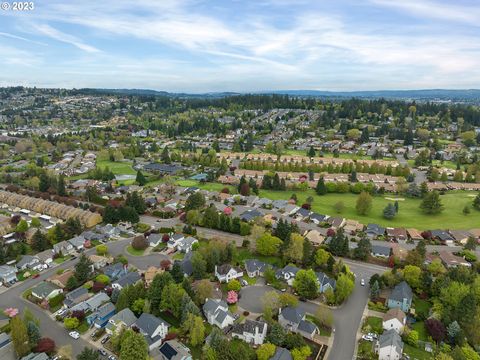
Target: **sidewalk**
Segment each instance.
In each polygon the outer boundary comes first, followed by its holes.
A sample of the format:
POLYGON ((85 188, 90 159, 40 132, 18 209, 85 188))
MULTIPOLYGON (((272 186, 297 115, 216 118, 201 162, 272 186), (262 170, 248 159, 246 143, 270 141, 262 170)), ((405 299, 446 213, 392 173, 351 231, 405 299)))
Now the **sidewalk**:
POLYGON ((357 330, 355 341, 355 346, 354 350, 353 359, 357 359, 358 343, 362 336, 362 332, 361 331, 364 320, 369 314, 368 303, 367 303, 364 309, 363 314, 361 319, 360 324, 357 330))

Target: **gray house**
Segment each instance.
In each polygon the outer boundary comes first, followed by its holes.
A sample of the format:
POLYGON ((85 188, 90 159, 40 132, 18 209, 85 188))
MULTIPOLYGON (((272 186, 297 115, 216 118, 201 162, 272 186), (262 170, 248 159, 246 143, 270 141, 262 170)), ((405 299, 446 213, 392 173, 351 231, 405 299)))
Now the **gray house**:
POLYGON ((395 286, 390 295, 388 299, 388 308, 399 308, 407 314, 412 304, 413 294, 411 287, 404 281, 399 284, 395 286))
POLYGON ((0 278, 3 283, 12 283, 17 281, 16 273, 16 269, 13 267, 6 265, 1 265, 0 268, 0 278))
POLYGON ((168 332, 169 324, 162 319, 146 313, 143 313, 138 319, 134 325, 142 334, 147 342, 149 347, 150 351, 161 344, 162 340, 164 339, 168 332))
POLYGON ((310 339, 313 339, 314 335, 319 333, 318 327, 314 324, 306 319, 306 315, 305 311, 297 307, 293 307, 289 306, 282 309, 280 309, 278 321, 283 328, 290 331, 301 334, 301 335, 310 339))
POLYGON ((402 358, 403 348, 403 343, 399 334, 393 329, 389 329, 382 334, 379 338, 376 345, 376 351, 379 356, 379 360, 399 360, 402 358))
POLYGON ((43 269, 43 265, 40 262, 39 258, 35 256, 27 255, 23 255, 25 256, 22 256, 21 260, 17 262, 16 267, 19 271, 28 270, 26 269, 35 270, 39 270, 43 269))

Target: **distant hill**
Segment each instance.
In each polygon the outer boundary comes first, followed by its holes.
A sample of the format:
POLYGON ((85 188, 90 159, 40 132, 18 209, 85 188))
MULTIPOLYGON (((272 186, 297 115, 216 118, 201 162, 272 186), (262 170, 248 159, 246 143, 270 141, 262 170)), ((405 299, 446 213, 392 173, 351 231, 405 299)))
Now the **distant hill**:
POLYGON ((152 96, 160 96, 184 98, 219 98, 238 95, 249 94, 267 94, 286 95, 302 97, 341 98, 350 98, 355 97, 369 99, 379 99, 377 98, 427 101, 452 101, 456 102, 461 101, 480 103, 480 89, 462 89, 458 90, 440 89, 408 90, 387 90, 365 91, 332 91, 310 90, 267 90, 250 93, 226 92, 212 92, 195 94, 189 93, 175 93, 146 89, 103 89, 85 88, 76 90, 81 93, 123 95, 152 96))

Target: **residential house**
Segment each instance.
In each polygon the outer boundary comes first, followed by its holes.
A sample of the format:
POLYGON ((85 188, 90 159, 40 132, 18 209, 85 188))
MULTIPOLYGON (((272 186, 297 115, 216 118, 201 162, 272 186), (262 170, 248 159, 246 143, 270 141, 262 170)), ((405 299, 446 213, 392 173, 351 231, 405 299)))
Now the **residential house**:
POLYGON ((85 240, 92 241, 105 241, 109 237, 104 234, 92 231, 86 231, 82 233, 82 235, 85 240))
POLYGON ((52 265, 53 261, 52 250, 50 249, 48 249, 36 254, 36 256, 39 260, 42 263, 49 267, 50 266, 52 265))
POLYGON ((320 229, 318 230, 314 229, 309 231, 305 234, 305 238, 311 242, 314 246, 319 246, 324 242, 326 235, 327 229, 320 229))
POLYGON ((260 198, 254 202, 254 205, 261 208, 267 208, 272 207, 273 200, 266 198, 260 198))
POLYGON ((365 230, 366 235, 370 238, 373 239, 375 239, 381 236, 384 236, 385 232, 385 228, 377 224, 369 223, 371 224, 368 224, 365 230))
POLYGON ((175 233, 175 234, 170 235, 169 240, 167 244, 167 247, 171 249, 176 249, 180 242, 180 241, 184 239, 184 235, 179 233, 175 233))
POLYGON ((157 274, 162 274, 165 270, 163 269, 152 266, 151 266, 144 272, 144 276, 145 286, 148 287, 150 286, 153 281, 153 280, 157 274))
POLYGON ((334 229, 338 229, 344 226, 346 221, 345 218, 337 217, 330 217, 327 219, 327 223, 334 229))
POLYGON ((436 229, 438 230, 433 230, 429 233, 431 233, 431 237, 433 240, 437 240, 441 242, 444 245, 453 245, 454 241, 454 238, 446 231, 436 229))
POLYGON ((71 308, 71 311, 82 310, 86 312, 90 311, 92 312, 97 311, 100 306, 105 303, 110 301, 110 297, 105 293, 104 292, 100 292, 86 300, 79 303, 71 308))
POLYGON ((376 351, 378 354, 379 360, 399 360, 402 358, 403 350, 404 345, 399 334, 393 329, 391 329, 384 332, 379 338, 376 345, 376 351))
POLYGON ((245 260, 245 269, 246 271, 248 276, 252 278, 258 276, 263 276, 266 269, 272 266, 268 264, 263 262, 256 259, 248 259, 250 260, 245 260))
POLYGON ((468 240, 472 235, 470 232, 461 230, 449 230, 450 235, 452 236, 455 242, 460 244, 464 245, 466 244, 468 240))
POLYGON ((86 319, 89 325, 93 325, 97 328, 104 328, 107 324, 109 320, 115 313, 115 306, 111 302, 107 302, 100 306, 96 311, 89 315, 86 319))
POLYGON ((150 247, 156 247, 162 243, 162 239, 163 235, 161 234, 155 233, 151 233, 151 234, 146 237, 148 238, 146 238, 148 242, 150 247))
POLYGON ((241 214, 240 216, 240 220, 247 222, 249 222, 255 219, 255 218, 263 216, 263 214, 259 211, 256 209, 249 209, 241 214))
POLYGON ((88 257, 91 262, 94 270, 98 270, 104 268, 110 261, 114 261, 113 260, 112 258, 108 258, 104 256, 101 256, 93 254, 88 257))
POLYGON ((406 316, 404 312, 399 308, 393 308, 388 310, 383 317, 382 324, 384 330, 394 329, 398 334, 402 334, 406 323, 406 316))
POLYGON ((63 241, 53 245, 53 252, 54 254, 64 256, 72 254, 75 250, 72 244, 67 241, 63 241))
POLYGON ((36 298, 42 300, 48 300, 62 293, 63 291, 61 288, 51 283, 44 281, 40 282, 36 286, 31 289, 31 294, 36 298))
POLYGON ((127 286, 136 284, 137 282, 141 280, 141 275, 136 271, 132 271, 121 277, 111 284, 112 288, 120 290, 127 286))
POLYGON ((440 251, 439 253, 439 257, 443 264, 446 268, 455 268, 458 266, 462 266, 471 267, 471 263, 467 261, 463 258, 452 253, 447 251, 440 251))
POLYGON ((170 340, 165 342, 159 347, 160 360, 192 360, 192 357, 190 353, 190 349, 181 343, 175 340, 170 340))
POLYGON ((334 291, 336 286, 336 282, 335 279, 329 277, 325 274, 322 272, 316 272, 317 279, 319 284, 319 293, 323 293, 328 290, 326 289, 330 289, 334 291))
POLYGON ((50 358, 45 352, 37 353, 36 353, 33 352, 29 354, 21 358, 20 360, 50 360, 50 358))
POLYGON ((108 323, 105 328, 108 335, 112 335, 118 333, 122 329, 127 329, 131 327, 137 320, 137 319, 133 312, 129 308, 125 308, 109 318, 108 323))
POLYGON ((390 295, 387 302, 387 305, 390 309, 395 308, 399 308, 407 314, 412 304, 413 294, 412 290, 408 284, 404 280, 402 282, 395 286, 390 295))
POLYGON ((90 297, 90 293, 88 291, 85 287, 81 286, 73 290, 66 294, 64 301, 64 305, 70 308, 86 300, 90 297))
POLYGON ((268 360, 293 360, 293 358, 289 350, 285 348, 280 347, 276 347, 276 350, 273 356, 268 360))
POLYGON ((215 275, 220 282, 224 282, 228 283, 230 281, 234 279, 237 279, 243 276, 243 272, 238 268, 233 267, 229 264, 225 264, 220 266, 215 265, 215 275))
POLYGON ((285 215, 290 216, 292 216, 296 214, 300 209, 300 207, 294 204, 288 204, 283 210, 285 215))
POLYGON ((193 266, 191 261, 192 255, 194 253, 190 252, 185 255, 185 257, 181 260, 176 260, 175 263, 178 263, 180 266, 181 270, 185 277, 191 276, 193 272, 193 266))
POLYGON ((310 221, 317 225, 321 224, 322 223, 326 222, 329 217, 326 215, 319 214, 314 212, 313 211, 310 215, 310 221))
POLYGON ((11 339, 10 335, 6 333, 0 333, 0 359, 5 360, 16 360, 16 356, 11 339))
POLYGON ((3 283, 12 283, 17 281, 16 273, 16 269, 14 267, 7 265, 1 265, 0 268, 0 278, 3 283))
POLYGON ((21 259, 17 262, 16 267, 19 271, 28 270, 26 269, 32 270, 39 271, 43 270, 44 266, 40 261, 39 257, 28 255, 23 255, 21 259))
POLYGON ((81 251, 84 249, 85 239, 82 235, 79 235, 75 237, 68 240, 67 240, 73 247, 76 251, 81 251))
POLYGON ((351 235, 355 235, 358 232, 363 230, 364 226, 359 221, 349 219, 345 221, 345 225, 343 227, 345 234, 351 235))
POLYGON ((295 219, 300 220, 300 221, 305 219, 309 218, 311 211, 303 208, 299 208, 295 213, 295 219))
POLYGON ((290 265, 287 265, 283 268, 278 270, 275 274, 276 278, 285 281, 292 287, 293 281, 297 273, 300 269, 294 266, 290 265))
POLYGON ((64 288, 65 288, 69 278, 74 275, 74 271, 72 270, 66 270, 66 271, 60 274, 58 274, 54 275, 46 280, 58 286, 63 289, 64 288))
POLYGON ((275 200, 271 202, 272 208, 276 209, 280 211, 284 211, 285 209, 289 204, 287 200, 275 200))
POLYGON ((390 257, 391 253, 391 248, 390 246, 376 245, 372 245, 371 254, 372 256, 386 258, 390 257))
POLYGON ((142 314, 135 323, 134 325, 144 337, 148 345, 150 351, 159 346, 167 334, 168 332, 169 325, 166 321, 151 314, 146 313, 142 313, 142 314))
POLYGON ((207 298, 205 303, 203 306, 203 312, 209 324, 218 326, 219 328, 223 329, 233 323, 235 319, 234 315, 229 311, 227 303, 223 300, 207 298))
POLYGON ((98 224, 96 230, 102 234, 103 234, 110 238, 118 238, 120 235, 121 234, 121 230, 117 227, 111 224, 108 224, 104 226, 99 226, 98 224))
POLYGON ((412 228, 408 228, 407 231, 409 238, 414 241, 418 241, 423 240, 423 238, 420 231, 416 229, 412 228))
POLYGON ((405 241, 409 238, 408 237, 406 229, 402 228, 387 228, 386 230, 387 238, 388 240, 397 242, 400 241, 405 241))
POLYGON ((113 281, 126 274, 127 273, 127 269, 122 263, 118 262, 107 266, 103 268, 103 273, 106 275, 113 281))
POLYGON ((314 335, 319 333, 318 327, 314 324, 306 319, 306 314, 304 310, 297 307, 293 307, 289 306, 284 308, 279 311, 278 321, 283 328, 289 331, 301 334, 303 336, 310 339, 313 339, 314 335))
POLYGON ((193 244, 198 243, 198 240, 195 238, 191 236, 188 236, 188 237, 181 240, 179 242, 177 246, 177 250, 183 253, 187 253, 192 251, 193 247, 193 244))
POLYGON ((267 332, 267 323, 263 321, 256 321, 248 319, 243 323, 234 325, 231 334, 233 338, 238 338, 250 344, 256 345, 260 345, 264 342, 267 332))

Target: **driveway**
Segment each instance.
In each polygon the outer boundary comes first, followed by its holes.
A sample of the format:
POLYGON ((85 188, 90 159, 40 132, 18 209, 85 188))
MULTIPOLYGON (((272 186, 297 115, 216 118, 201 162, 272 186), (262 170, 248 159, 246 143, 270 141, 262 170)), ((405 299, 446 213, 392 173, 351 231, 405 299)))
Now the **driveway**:
POLYGON ((241 296, 238 303, 243 309, 253 313, 262 313, 263 309, 262 296, 267 292, 271 291, 275 291, 279 292, 272 287, 265 285, 259 286, 248 286, 241 289, 240 294, 241 296))

